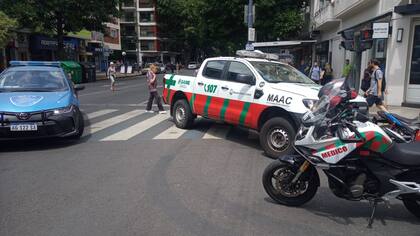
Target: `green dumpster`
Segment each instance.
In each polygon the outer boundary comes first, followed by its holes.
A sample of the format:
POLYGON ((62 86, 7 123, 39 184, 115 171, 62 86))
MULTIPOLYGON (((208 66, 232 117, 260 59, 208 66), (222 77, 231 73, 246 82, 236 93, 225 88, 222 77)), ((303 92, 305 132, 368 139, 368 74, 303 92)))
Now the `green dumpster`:
POLYGON ((72 81, 76 84, 78 84, 82 82, 82 70, 81 65, 74 61, 61 61, 61 66, 67 74, 68 75, 70 74, 72 81))

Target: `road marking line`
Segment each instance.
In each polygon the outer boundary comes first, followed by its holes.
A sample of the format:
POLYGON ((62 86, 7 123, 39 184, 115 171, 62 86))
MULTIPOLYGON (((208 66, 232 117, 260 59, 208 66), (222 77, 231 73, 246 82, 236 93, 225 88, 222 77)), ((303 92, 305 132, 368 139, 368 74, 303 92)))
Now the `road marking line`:
POLYGON ((115 109, 103 109, 105 110, 101 110, 94 112, 90 113, 86 115, 88 119, 94 119, 94 118, 102 116, 113 112, 118 111, 115 109))
POLYGON ((226 125, 217 124, 213 124, 208 130, 205 134, 202 139, 222 139, 226 138, 227 135, 230 130, 231 127, 226 125))
POLYGON ((144 110, 134 110, 129 112, 128 112, 118 116, 113 117, 109 119, 96 123, 90 125, 90 129, 87 129, 84 135, 85 136, 91 134, 93 134, 107 128, 125 121, 144 113, 144 110))
POLYGON ((184 133, 188 131, 188 130, 178 128, 174 125, 173 125, 167 129, 152 139, 177 139, 183 135, 184 133))
POLYGON ((121 131, 104 138, 100 141, 118 141, 127 140, 139 134, 169 118, 169 114, 158 114, 160 115, 155 115, 143 121, 125 129, 121 131))

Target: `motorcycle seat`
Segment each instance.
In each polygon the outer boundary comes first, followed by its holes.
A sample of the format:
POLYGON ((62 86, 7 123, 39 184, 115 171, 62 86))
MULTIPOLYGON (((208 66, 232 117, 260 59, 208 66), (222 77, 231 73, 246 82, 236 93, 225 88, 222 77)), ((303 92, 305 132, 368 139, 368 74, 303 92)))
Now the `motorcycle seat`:
POLYGON ((384 159, 406 166, 420 166, 420 145, 417 143, 395 143, 394 145, 383 154, 384 159))
POLYGON ((401 116, 393 113, 391 113, 394 117, 403 122, 410 125, 416 125, 420 124, 420 122, 419 118, 414 118, 412 119, 404 117, 401 116))

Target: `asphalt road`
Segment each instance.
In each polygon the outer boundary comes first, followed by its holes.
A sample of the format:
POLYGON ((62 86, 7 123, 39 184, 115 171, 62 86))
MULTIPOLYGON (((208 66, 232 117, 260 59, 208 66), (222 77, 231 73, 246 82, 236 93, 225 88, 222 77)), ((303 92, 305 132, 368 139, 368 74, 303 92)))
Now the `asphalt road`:
POLYGON ((350 202, 336 198, 328 189, 324 178, 315 198, 303 207, 295 208, 274 204, 264 192, 261 182, 262 171, 272 160, 263 156, 255 133, 202 119, 197 121, 194 129, 186 132, 175 129, 168 115, 150 114, 143 113, 148 95, 144 78, 118 80, 118 91, 110 92, 107 80, 85 85, 86 89, 79 94, 87 121, 86 135, 79 141, 46 140, 0 143, 0 235, 213 235, 420 235, 420 221, 407 212, 400 202, 392 202, 390 210, 382 205, 378 208, 373 229, 366 228, 370 210, 369 204, 364 202, 350 202))

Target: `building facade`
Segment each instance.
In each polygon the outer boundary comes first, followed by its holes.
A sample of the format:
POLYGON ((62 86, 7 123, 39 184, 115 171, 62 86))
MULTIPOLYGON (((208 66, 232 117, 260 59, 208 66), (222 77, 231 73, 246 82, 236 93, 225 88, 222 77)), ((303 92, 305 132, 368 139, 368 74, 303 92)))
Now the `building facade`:
POLYGON ((144 64, 148 62, 170 62, 175 63, 175 57, 179 54, 162 50, 162 39, 159 37, 158 24, 157 5, 156 0, 134 0, 122 4, 122 10, 123 12, 120 23, 121 27, 122 49, 126 54, 126 60, 132 63, 137 63, 144 64))
POLYGON ((360 84, 361 76, 369 60, 375 58, 381 62, 381 67, 385 74, 387 85, 386 103, 390 105, 420 107, 420 0, 311 0, 311 34, 317 41, 314 48, 313 59, 323 64, 330 62, 334 70, 334 77, 341 77, 346 58, 350 60, 356 72, 354 76, 356 87, 360 84), (371 48, 362 52, 347 51, 341 44, 344 34, 351 32, 356 37, 361 37, 360 32, 371 29, 374 35, 371 48))

